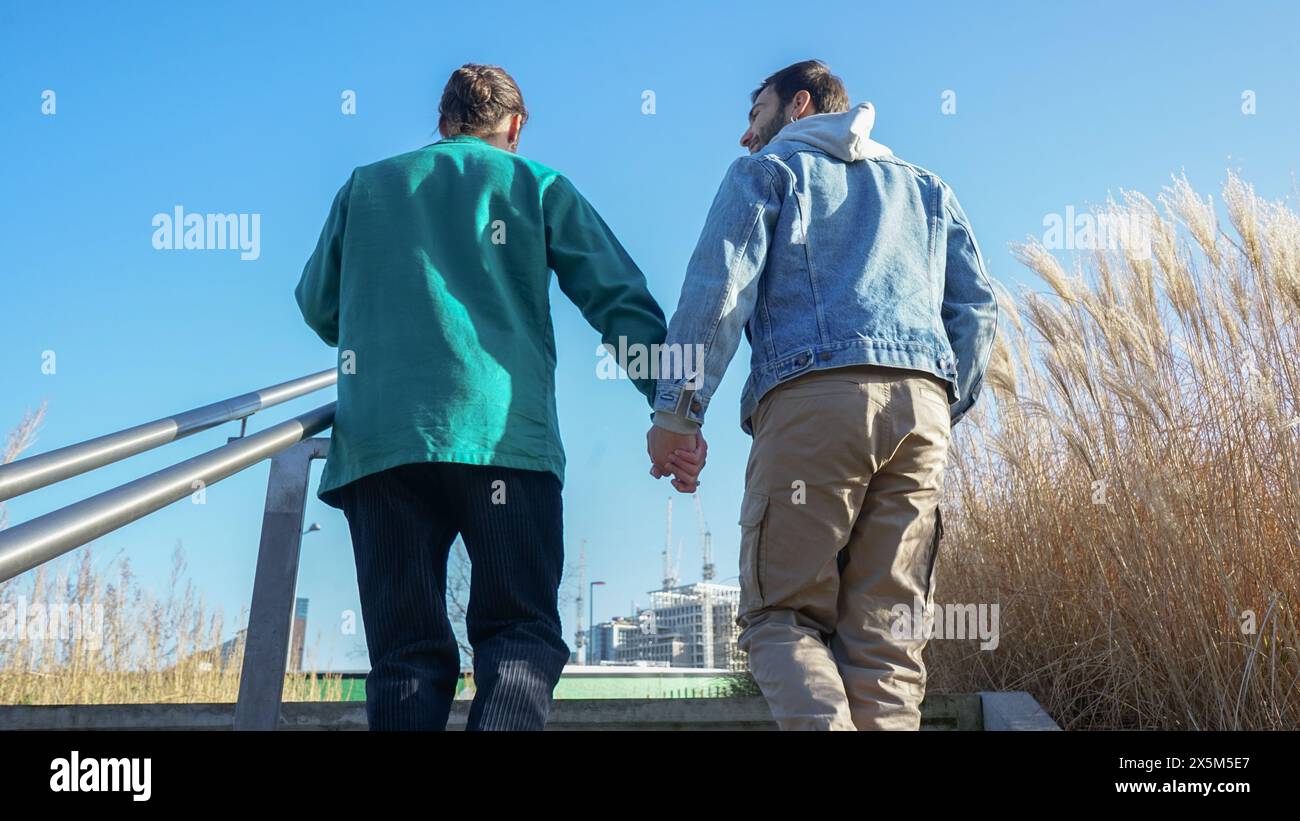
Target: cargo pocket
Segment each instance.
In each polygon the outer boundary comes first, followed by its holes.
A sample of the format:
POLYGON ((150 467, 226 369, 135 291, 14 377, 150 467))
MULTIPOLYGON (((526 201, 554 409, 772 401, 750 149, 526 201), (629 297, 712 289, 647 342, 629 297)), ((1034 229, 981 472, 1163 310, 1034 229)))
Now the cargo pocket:
POLYGON ((763 597, 761 574, 761 557, 763 526, 768 500, 766 495, 746 490, 743 497, 739 523, 741 527, 740 565, 741 597, 741 610, 746 611, 762 607, 763 597))
POLYGON ((943 528, 941 510, 936 506, 934 533, 931 546, 927 576, 926 603, 928 607, 932 605, 935 591, 935 573, 937 566, 937 558, 940 542, 943 536, 943 528))

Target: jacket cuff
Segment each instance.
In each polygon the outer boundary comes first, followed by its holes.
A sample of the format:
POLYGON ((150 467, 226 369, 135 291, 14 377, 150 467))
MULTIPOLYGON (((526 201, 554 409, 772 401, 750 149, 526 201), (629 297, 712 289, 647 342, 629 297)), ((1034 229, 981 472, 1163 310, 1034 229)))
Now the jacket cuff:
POLYGON ((655 412, 664 411, 702 426, 704 413, 707 409, 707 400, 699 398, 696 389, 683 382, 673 383, 660 380, 652 406, 655 412))
POLYGON ((658 409, 653 415, 652 420, 654 425, 679 434, 690 435, 698 434, 701 428, 701 424, 671 412, 658 409))

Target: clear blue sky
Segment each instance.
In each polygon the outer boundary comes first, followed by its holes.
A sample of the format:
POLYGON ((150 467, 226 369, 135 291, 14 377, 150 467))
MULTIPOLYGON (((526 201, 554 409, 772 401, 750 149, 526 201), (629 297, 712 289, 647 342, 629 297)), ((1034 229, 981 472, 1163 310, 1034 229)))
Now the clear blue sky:
MULTIPOLYGON (((1184 168, 1199 190, 1216 193, 1227 167, 1238 168, 1268 197, 1293 191, 1300 132, 1299 14, 1283 3, 863 3, 475 3, 6 4, 0 8, 0 432, 44 399, 50 407, 37 452, 331 366, 335 356, 303 324, 291 294, 335 192, 353 167, 432 142, 438 95, 449 72, 463 62, 500 62, 518 79, 532 114, 520 152, 568 173, 616 231, 668 312, 675 306, 683 270, 723 170, 738 153, 751 89, 771 71, 808 56, 823 59, 846 81, 853 101, 871 100, 879 110, 874 136, 900 155, 947 178, 964 204, 995 277, 1012 287, 1029 282, 1007 252, 1008 243, 1041 233, 1044 215, 1098 203, 1123 187, 1153 194, 1184 168), (261 258, 242 262, 234 251, 154 251, 151 219, 179 204, 190 211, 261 213, 261 258), (357 92, 356 116, 339 112, 344 89, 357 92), (41 115, 42 92, 56 92, 56 115, 41 115), (657 113, 641 114, 642 91, 656 92, 657 113), (41 373, 44 350, 57 353, 57 374, 41 373), (956 115, 940 112, 944 90, 956 92, 956 115), (1256 94, 1257 114, 1241 113, 1244 90, 1256 94)), ((588 538, 588 578, 606 580, 595 601, 598 620, 625 612, 659 582, 667 485, 646 475, 644 402, 628 384, 595 379, 597 336, 556 290, 559 408, 567 450, 566 531, 571 554, 588 538)), ((267 469, 265 464, 211 488, 205 507, 183 502, 97 541, 102 559, 125 552, 150 584, 164 582, 174 542, 183 540, 195 581, 233 619, 249 601, 267 469)), ((325 529, 306 538, 299 594, 311 598, 312 641, 319 635, 322 667, 365 667, 360 638, 339 636, 339 613, 359 607, 346 521, 313 498, 306 517, 325 529)), ((748 352, 742 349, 715 402, 706 429, 712 449, 702 491, 721 577, 736 576, 739 500, 748 440, 736 423, 748 352)), ((219 445, 238 428, 230 425, 10 503, 15 523, 219 445)), ((698 543, 690 497, 677 496, 675 534, 685 540, 682 580, 699 579, 698 543)), ((323 393, 254 418, 256 430, 331 398, 323 393)), ((562 613, 571 645, 574 613, 562 613)))

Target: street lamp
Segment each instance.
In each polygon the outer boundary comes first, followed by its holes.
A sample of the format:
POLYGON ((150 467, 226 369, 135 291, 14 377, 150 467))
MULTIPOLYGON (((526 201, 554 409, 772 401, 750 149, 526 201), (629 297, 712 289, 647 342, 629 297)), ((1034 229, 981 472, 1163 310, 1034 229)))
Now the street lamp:
POLYGON ((317 532, 322 529, 319 523, 314 522, 305 530, 304 530, 302 535, 306 535, 309 533, 317 532))
POLYGON ((605 581, 594 581, 589 584, 589 630, 587 656, 587 664, 591 665, 594 646, 595 627, 594 620, 594 586, 605 586, 605 581))

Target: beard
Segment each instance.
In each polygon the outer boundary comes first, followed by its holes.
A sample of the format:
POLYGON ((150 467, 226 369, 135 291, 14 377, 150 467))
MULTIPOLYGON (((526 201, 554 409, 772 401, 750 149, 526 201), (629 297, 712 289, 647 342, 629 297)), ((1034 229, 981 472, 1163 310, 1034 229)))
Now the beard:
POLYGON ((782 120, 781 111, 774 111, 767 120, 755 125, 754 130, 755 135, 758 142, 757 149, 760 150, 768 144, 785 125, 782 120))

